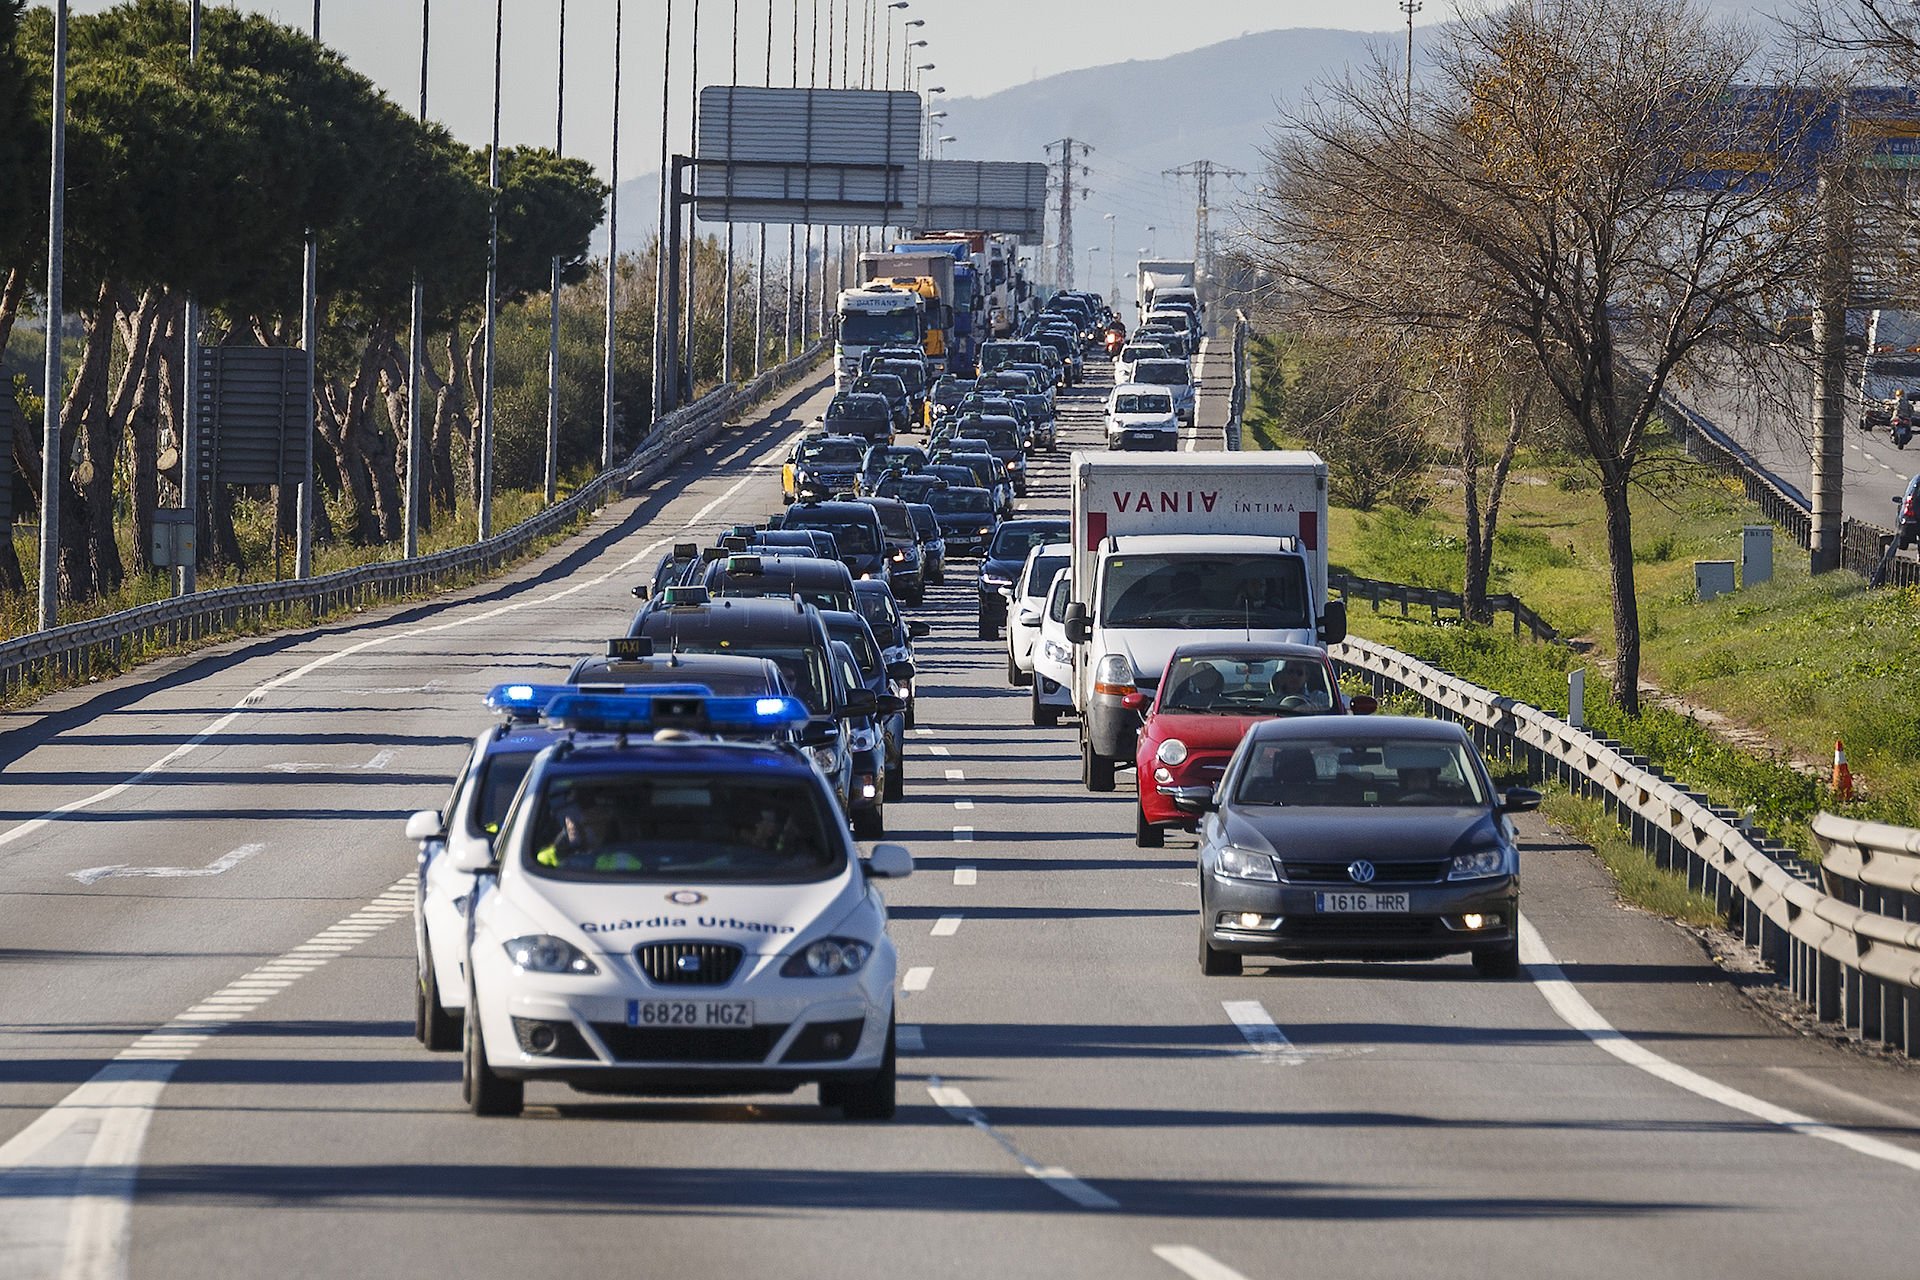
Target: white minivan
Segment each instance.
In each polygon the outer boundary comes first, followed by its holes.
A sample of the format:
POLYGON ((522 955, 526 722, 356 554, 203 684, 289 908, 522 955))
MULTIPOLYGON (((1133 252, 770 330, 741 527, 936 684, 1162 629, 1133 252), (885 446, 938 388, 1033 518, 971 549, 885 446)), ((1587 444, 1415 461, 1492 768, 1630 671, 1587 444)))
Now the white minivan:
MULTIPOLYGON (((1175 450, 1178 446, 1179 422, 1176 397, 1170 387, 1135 382, 1117 386, 1109 394, 1105 408, 1105 429, 1108 448, 1112 450, 1175 450)), ((1184 361, 1146 361, 1142 365, 1161 364, 1177 365, 1184 370, 1184 361)))

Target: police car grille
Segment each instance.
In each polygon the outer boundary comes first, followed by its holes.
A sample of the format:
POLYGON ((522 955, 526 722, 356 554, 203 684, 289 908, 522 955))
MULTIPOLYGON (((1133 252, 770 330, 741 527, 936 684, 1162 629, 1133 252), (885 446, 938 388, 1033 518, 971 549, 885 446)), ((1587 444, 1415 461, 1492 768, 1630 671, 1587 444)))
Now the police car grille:
POLYGON ((658 985, 722 985, 731 980, 743 957, 743 948, 729 944, 682 942, 649 944, 636 948, 636 959, 649 979, 658 985))

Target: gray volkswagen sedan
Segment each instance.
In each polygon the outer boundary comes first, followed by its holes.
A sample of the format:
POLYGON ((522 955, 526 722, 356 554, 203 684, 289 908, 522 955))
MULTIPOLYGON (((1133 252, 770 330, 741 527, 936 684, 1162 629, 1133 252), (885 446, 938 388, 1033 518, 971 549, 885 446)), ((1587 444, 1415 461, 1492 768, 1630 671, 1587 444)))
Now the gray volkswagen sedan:
POLYGON ((1246 734, 1216 788, 1180 788, 1175 803, 1200 815, 1200 965, 1206 975, 1238 975, 1246 954, 1312 958, 1425 959, 1469 952, 1478 973, 1497 978, 1517 975, 1519 872, 1515 833, 1509 815, 1538 808, 1539 793, 1517 788, 1499 795, 1465 731, 1449 723, 1413 717, 1284 719, 1258 724, 1246 734))

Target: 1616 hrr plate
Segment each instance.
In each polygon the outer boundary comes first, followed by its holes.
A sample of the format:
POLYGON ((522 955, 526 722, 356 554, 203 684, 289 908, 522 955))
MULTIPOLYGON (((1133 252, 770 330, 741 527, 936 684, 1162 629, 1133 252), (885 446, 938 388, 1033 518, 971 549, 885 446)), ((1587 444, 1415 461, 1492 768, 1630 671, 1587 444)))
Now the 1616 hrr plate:
POLYGON ((1316 913, 1351 914, 1397 912, 1410 912, 1410 894, 1405 892, 1391 893, 1367 892, 1321 892, 1315 894, 1316 913))
POLYGON ((626 1001, 626 1023, 632 1027, 707 1029, 744 1028, 754 1026, 752 1001, 693 999, 648 999, 626 1001))

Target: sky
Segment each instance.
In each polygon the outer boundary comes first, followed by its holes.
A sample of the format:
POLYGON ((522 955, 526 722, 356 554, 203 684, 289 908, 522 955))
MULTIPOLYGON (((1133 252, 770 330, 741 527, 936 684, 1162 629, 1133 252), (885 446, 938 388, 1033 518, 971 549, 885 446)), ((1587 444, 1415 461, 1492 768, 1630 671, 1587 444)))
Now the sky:
MULTIPOLYGON (((1058 72, 1136 59, 1153 59, 1230 39, 1244 32, 1292 27, 1389 30, 1406 21, 1393 0, 1202 0, 1181 4, 1152 0, 914 0, 894 14, 890 60, 886 27, 876 21, 873 62, 889 61, 896 86, 905 49, 901 21, 922 19, 912 38, 929 42, 911 53, 936 67, 921 83, 943 85, 951 97, 977 97, 1058 72)), ((675 62, 667 105, 674 150, 685 152, 692 106, 687 70, 697 9, 700 83, 728 83, 751 84, 765 82, 771 7, 775 84, 791 83, 795 60, 794 20, 799 10, 799 84, 839 82, 841 60, 828 52, 852 46, 847 74, 859 83, 861 15, 888 0, 673 0, 675 62), (828 33, 843 30, 849 8, 853 16, 851 42, 828 33)), ((484 144, 491 130, 492 0, 432 0, 427 110, 467 143, 484 144)), ((552 146, 556 140, 559 0, 503 0, 502 142, 552 146)), ((420 0, 320 0, 322 38, 398 102, 418 104, 420 0)), ((614 0, 566 0, 565 152, 588 160, 609 175, 614 0)), ((659 164, 665 0, 624 0, 620 177, 654 171, 659 164)), ((313 5, 302 0, 208 0, 268 14, 301 27, 312 23, 313 5)), ((950 160, 1027 158, 995 155, 991 139, 958 139, 945 153, 950 160)), ((1453 0, 1427 0, 1417 25, 1451 17, 1453 0)), ((112 0, 71 0, 74 13, 110 8, 112 0)))

